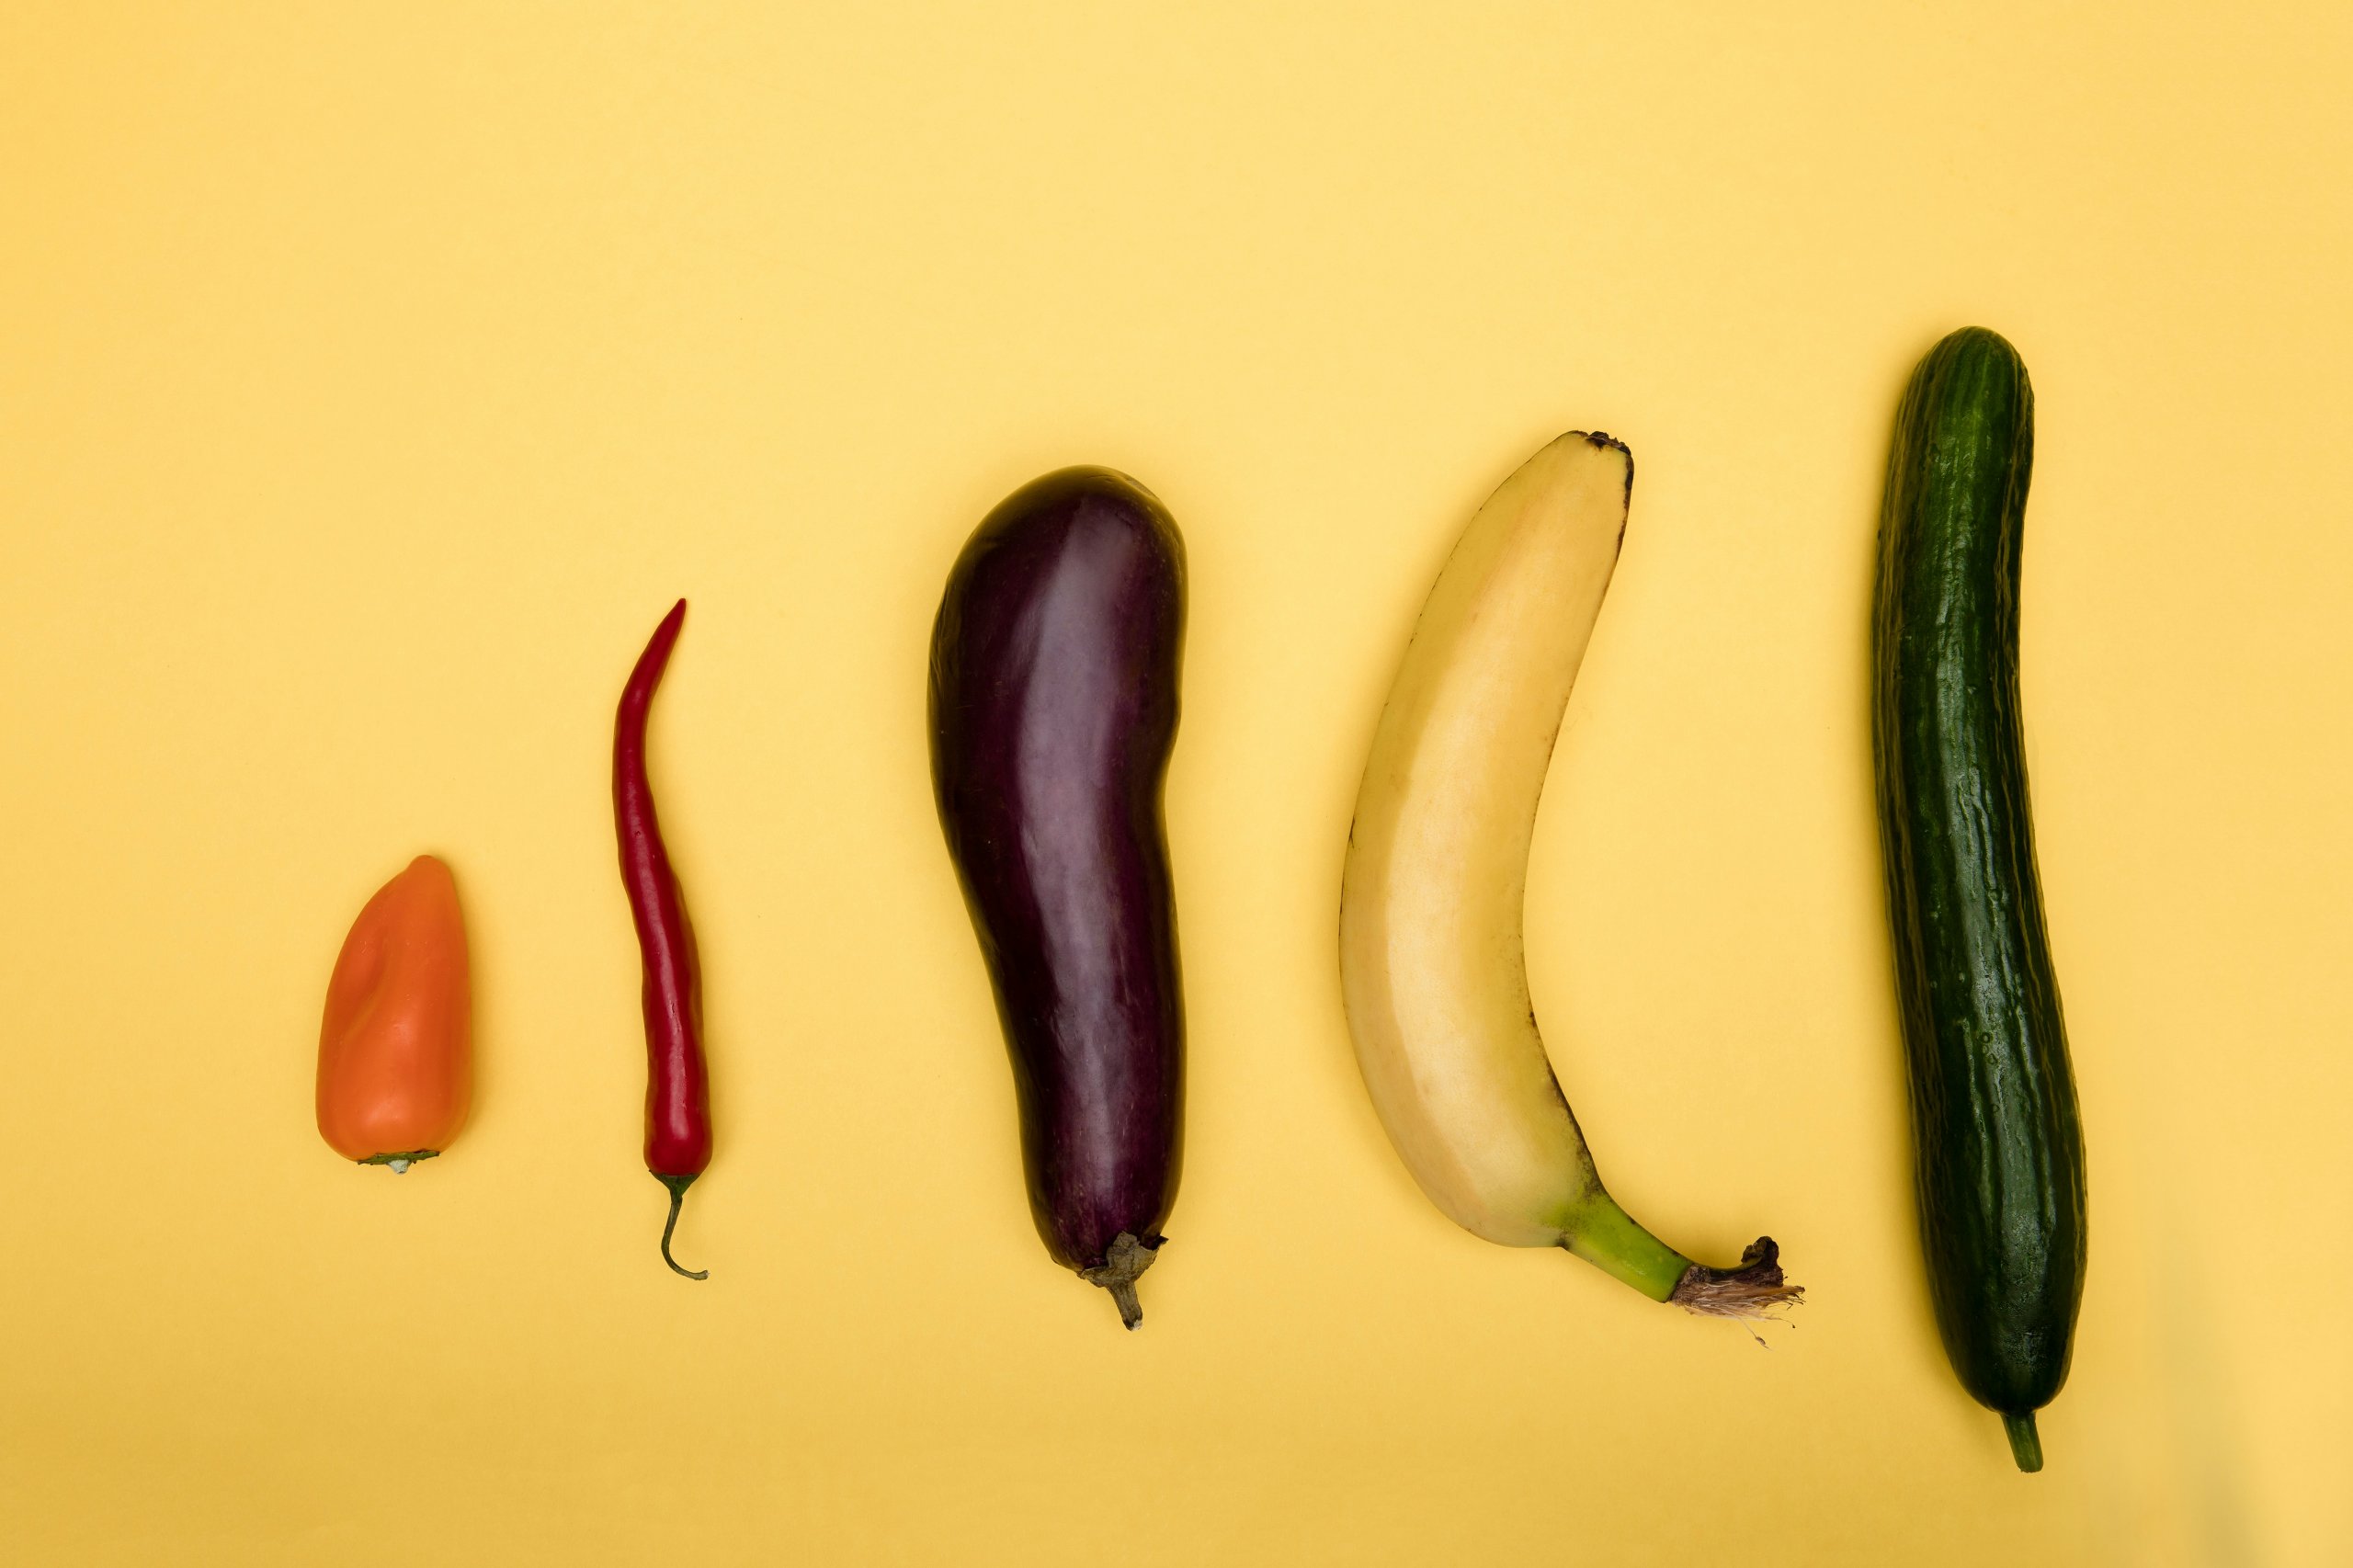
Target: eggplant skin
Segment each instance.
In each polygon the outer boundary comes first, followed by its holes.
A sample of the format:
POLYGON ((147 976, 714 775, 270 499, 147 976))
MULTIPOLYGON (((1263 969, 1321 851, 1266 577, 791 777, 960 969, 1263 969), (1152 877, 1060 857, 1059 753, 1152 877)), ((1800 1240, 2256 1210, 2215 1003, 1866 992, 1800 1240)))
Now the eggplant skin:
POLYGON ((1141 483, 1104 468, 1066 468, 1034 481, 1006 499, 981 523, 953 566, 934 628, 929 682, 931 755, 938 812, 990 974, 1014 1069, 1030 1208, 1050 1255, 1074 1270, 1103 1269, 1120 1233, 1154 1253, 1176 1195, 1180 1169, 1184 1033, 1172 890, 1162 810, 1163 785, 1176 724, 1185 597, 1185 547, 1169 514, 1141 483))

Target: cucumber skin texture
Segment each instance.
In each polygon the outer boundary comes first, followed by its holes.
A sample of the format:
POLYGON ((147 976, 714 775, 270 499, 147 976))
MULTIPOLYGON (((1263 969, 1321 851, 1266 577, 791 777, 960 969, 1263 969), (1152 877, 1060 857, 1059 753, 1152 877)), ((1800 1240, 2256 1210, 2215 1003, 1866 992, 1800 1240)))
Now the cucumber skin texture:
POLYGON ((2078 1108, 2041 907, 2020 737, 2018 655, 2019 555, 2032 453, 2032 393, 2022 359, 1997 334, 1969 327, 1942 340, 1917 367, 1900 407, 1883 506, 1874 625, 1874 741, 1886 882, 1914 1117, 1919 1217, 1935 1312, 1949 1358, 1967 1392, 1995 1412, 2025 1415, 2051 1401, 2065 1380, 2086 1264, 2086 1171, 2078 1108))

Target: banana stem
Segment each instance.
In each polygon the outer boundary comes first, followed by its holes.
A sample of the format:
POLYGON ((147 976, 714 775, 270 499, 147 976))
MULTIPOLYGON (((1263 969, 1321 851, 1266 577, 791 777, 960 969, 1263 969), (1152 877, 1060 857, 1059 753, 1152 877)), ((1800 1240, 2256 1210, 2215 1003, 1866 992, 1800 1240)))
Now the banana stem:
POLYGON ((1692 1261, 1665 1245, 1639 1224, 1605 1192, 1597 1192, 1576 1210, 1563 1226, 1562 1247, 1654 1300, 1664 1302, 1670 1300, 1692 1261))
MULTIPOLYGON (((1788 1283, 1779 1266, 1778 1247, 1770 1237, 1761 1237, 1745 1250, 1738 1267, 1722 1270, 1696 1263, 1654 1237, 1604 1193, 1598 1192, 1573 1212, 1559 1244, 1655 1301, 1679 1305, 1694 1314, 1747 1320, 1769 1316, 1774 1307, 1802 1302, 1803 1288, 1788 1283)), ((2029 1443, 2032 1441, 2031 1416, 2026 1418, 2029 1443)))

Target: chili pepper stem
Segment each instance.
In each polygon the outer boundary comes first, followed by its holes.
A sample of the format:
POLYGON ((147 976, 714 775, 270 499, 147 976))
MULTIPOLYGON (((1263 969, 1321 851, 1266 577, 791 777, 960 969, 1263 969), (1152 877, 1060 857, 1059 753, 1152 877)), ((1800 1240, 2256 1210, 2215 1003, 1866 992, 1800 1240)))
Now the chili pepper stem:
POLYGON ((661 1241, 662 1258, 672 1270, 687 1278, 699 1280, 708 1279, 708 1270, 691 1271, 685 1268, 676 1261, 671 1253, 671 1242, 679 1216, 686 1190, 697 1177, 693 1175, 682 1176, 665 1176, 655 1173, 658 1180, 670 1191, 670 1205, 661 1241))

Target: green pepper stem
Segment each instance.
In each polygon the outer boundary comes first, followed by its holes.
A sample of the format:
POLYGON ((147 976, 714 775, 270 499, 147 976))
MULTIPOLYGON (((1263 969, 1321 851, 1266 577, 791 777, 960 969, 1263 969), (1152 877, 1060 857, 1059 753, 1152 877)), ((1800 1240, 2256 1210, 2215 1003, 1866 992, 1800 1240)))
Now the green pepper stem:
POLYGON ((699 1280, 708 1279, 708 1270, 689 1271, 676 1262, 671 1253, 671 1241, 679 1217, 686 1190, 697 1177, 692 1175, 679 1176, 656 1175, 670 1193, 670 1204, 661 1241, 661 1251, 664 1261, 675 1272, 688 1278, 699 1280))

